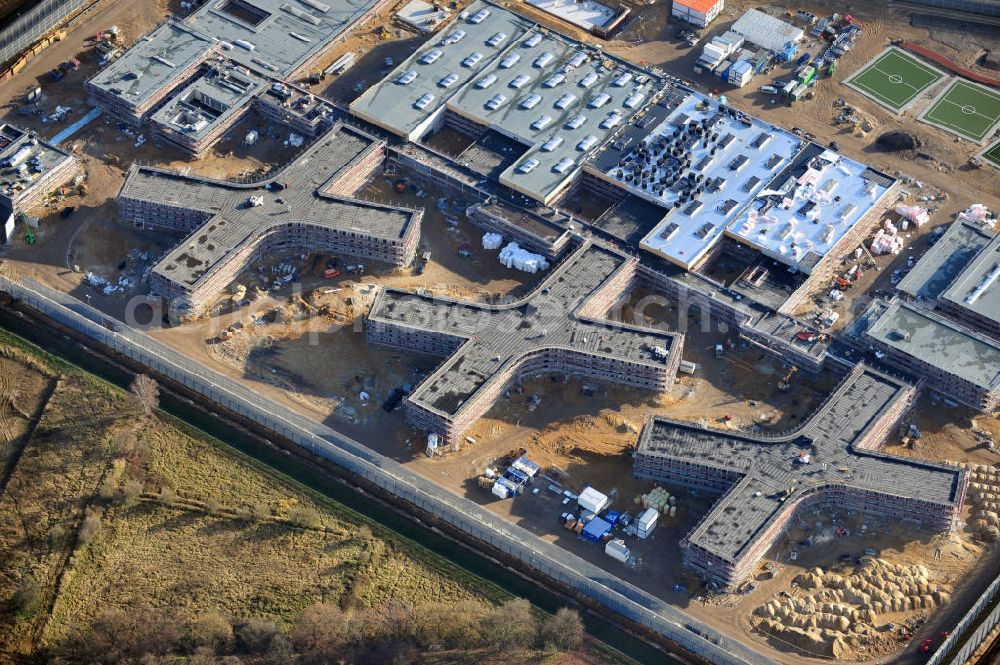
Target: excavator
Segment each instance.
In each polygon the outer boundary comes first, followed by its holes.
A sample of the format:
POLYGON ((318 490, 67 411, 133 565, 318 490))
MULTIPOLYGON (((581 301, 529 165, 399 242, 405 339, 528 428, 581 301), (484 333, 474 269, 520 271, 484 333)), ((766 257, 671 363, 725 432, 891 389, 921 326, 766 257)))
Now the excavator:
POLYGON ((798 371, 798 366, 793 365, 788 372, 779 382, 777 386, 779 390, 784 391, 788 391, 791 384, 791 380, 798 371))

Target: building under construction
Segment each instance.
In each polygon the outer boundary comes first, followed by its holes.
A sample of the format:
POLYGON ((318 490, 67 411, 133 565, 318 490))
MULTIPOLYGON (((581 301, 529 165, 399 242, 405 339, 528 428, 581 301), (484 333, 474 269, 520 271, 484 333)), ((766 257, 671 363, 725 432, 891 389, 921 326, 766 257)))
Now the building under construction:
POLYGON ((138 127, 147 126, 156 134, 198 157, 203 154, 248 111, 255 107, 271 119, 291 124, 294 129, 312 136, 332 124, 333 107, 289 83, 311 67, 342 40, 347 29, 356 29, 372 17, 387 0, 350 0, 330 5, 314 0, 293 4, 278 0, 227 0, 207 3, 186 19, 169 19, 86 83, 92 102, 125 123, 138 127))
POLYGON ((899 296, 891 301, 875 300, 852 327, 851 332, 856 344, 875 351, 883 362, 902 371, 917 375, 947 398, 958 401, 988 413, 1000 405, 1000 236, 993 231, 988 219, 979 221, 961 212, 944 234, 920 259, 898 285, 899 296))
POLYGON ((39 139, 34 133, 8 124, 0 124, 0 243, 7 244, 14 234, 17 215, 41 204, 47 196, 57 188, 75 177, 81 170, 79 162, 73 155, 39 139))
POLYGON ((135 225, 190 233, 183 241, 152 268, 150 293, 168 298, 177 309, 193 315, 201 311, 245 268, 271 251, 318 251, 336 253, 398 266, 413 262, 419 238, 423 211, 362 201, 350 197, 380 168, 384 158, 384 142, 345 124, 337 124, 297 159, 274 176, 255 184, 242 184, 180 174, 156 168, 132 166, 117 200, 121 216, 135 225))
POLYGON ((376 297, 365 328, 371 342, 443 356, 447 359, 405 399, 407 421, 418 429, 441 436, 445 442, 454 442, 516 382, 545 373, 590 377, 661 392, 672 386, 680 360, 684 336, 659 330, 604 321, 608 312, 628 291, 636 278, 636 260, 586 241, 576 249, 527 297, 513 302, 495 305, 465 302, 385 288, 376 297))
POLYGON ((687 564, 706 579, 724 587, 734 587, 751 575, 762 558, 785 531, 792 519, 806 509, 823 507, 860 512, 864 515, 915 523, 934 530, 949 531, 957 524, 969 478, 961 468, 886 455, 876 450, 912 403, 916 389, 905 382, 858 364, 806 423, 786 435, 776 436, 751 435, 711 429, 688 422, 654 418, 645 425, 637 445, 634 470, 637 477, 723 494, 701 521, 681 542, 687 564))

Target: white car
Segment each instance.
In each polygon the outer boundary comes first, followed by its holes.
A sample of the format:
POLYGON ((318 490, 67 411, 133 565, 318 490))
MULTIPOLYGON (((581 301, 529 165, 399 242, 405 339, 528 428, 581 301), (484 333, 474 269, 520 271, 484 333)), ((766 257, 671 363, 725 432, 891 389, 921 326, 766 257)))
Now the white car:
POLYGON ((449 35, 444 41, 444 44, 453 44, 458 42, 462 40, 466 35, 466 31, 462 30, 457 30, 449 35))
POLYGON ((596 96, 588 103, 591 108, 599 108, 604 105, 611 100, 611 96, 606 93, 601 93, 596 96))
POLYGON ((520 89, 531 80, 531 77, 525 74, 520 74, 513 79, 512 79, 509 85, 515 89, 520 89))
POLYGON ((541 146, 541 150, 546 152, 550 152, 554 150, 560 146, 565 140, 560 136, 556 135, 557 136, 553 136, 541 146))
POLYGON ((598 142, 598 138, 591 134, 589 134, 577 144, 577 149, 581 151, 587 151, 592 147, 598 142))
POLYGON ((479 24, 483 22, 491 13, 488 9, 482 9, 467 20, 472 24, 479 24))
POLYGON ((401 75, 397 80, 397 83, 401 85, 407 85, 417 78, 418 75, 416 71, 410 70, 401 75))
POLYGON ((623 106, 627 108, 634 108, 641 103, 645 99, 645 95, 641 93, 634 93, 627 98, 623 103, 623 106))
POLYGON ((487 40, 486 44, 492 47, 496 47, 505 41, 507 37, 506 33, 498 32, 493 35, 487 40))
POLYGON ((438 83, 438 85, 444 88, 447 88, 454 84, 459 78, 458 74, 454 73, 449 73, 446 77, 442 78, 438 83))
POLYGON ((423 109, 427 107, 436 97, 432 94, 428 93, 423 95, 414 103, 414 107, 418 109, 423 109))
POLYGON ((535 169, 540 163, 540 161, 536 159, 532 158, 527 160, 517 168, 517 171, 521 173, 529 173, 535 169))
POLYGON ((533 65, 538 68, 542 68, 544 67, 555 59, 555 57, 551 52, 545 51, 535 59, 533 65))
POLYGON ((570 105, 577 99, 576 95, 570 93, 566 93, 557 100, 554 107, 561 109, 566 109, 570 105))
POLYGON ((566 157, 568 158, 564 158, 553 167, 553 171, 559 173, 563 173, 574 165, 574 161, 570 158, 566 157))
POLYGON ((472 67, 482 60, 484 54, 480 52, 474 52, 471 54, 462 61, 462 65, 466 67, 472 67))
POLYGON ((532 123, 531 128, 535 130, 541 130, 550 125, 553 120, 551 116, 547 115, 543 115, 536 120, 536 121, 532 123))
POLYGON ((512 53, 505 57, 499 64, 499 68, 510 68, 514 66, 520 59, 520 55, 516 53, 512 53))
POLYGON ((529 109, 533 108, 539 104, 542 100, 542 96, 537 94, 532 94, 527 97, 520 103, 520 107, 524 109, 529 109))
POLYGON ((507 97, 501 94, 497 94, 485 103, 486 108, 492 110, 496 110, 506 101, 507 97))
POLYGON ((624 72, 613 81, 612 85, 616 87, 623 87, 629 83, 633 78, 632 74, 628 72, 624 72))
POLYGON ((437 61, 444 53, 439 49, 433 49, 426 53, 420 60, 421 63, 426 64, 431 64, 437 61))
POLYGON ((601 122, 600 127, 603 129, 609 129, 613 128, 619 124, 622 120, 622 116, 617 112, 612 112, 601 122))
POLYGON ((587 57, 586 52, 579 52, 575 55, 568 61, 566 66, 569 68, 576 68, 582 65, 586 61, 587 57))
POLYGON ((566 80, 566 76, 561 73, 557 73, 546 80, 543 84, 544 87, 551 88, 555 87, 562 83, 566 80))
POLYGON ((497 81, 498 77, 494 74, 491 73, 486 76, 478 81, 475 85, 476 88, 481 89, 485 89, 489 87, 497 81))

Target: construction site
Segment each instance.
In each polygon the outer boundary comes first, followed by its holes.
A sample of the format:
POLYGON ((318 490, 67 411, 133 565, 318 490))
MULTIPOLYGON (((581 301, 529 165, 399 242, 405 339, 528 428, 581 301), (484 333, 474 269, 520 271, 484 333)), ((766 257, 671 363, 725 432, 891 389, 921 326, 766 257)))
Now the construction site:
MULTIPOLYGON (((736 2, 653 5, 472 0, 442 7, 384 0, 340 3, 247 0, 139 9, 108 1, 5 84, 0 132, 0 275, 61 290, 116 325, 125 325, 289 410, 356 440, 366 449, 566 554, 646 596, 636 601, 691 629, 690 656, 717 663, 709 633, 732 639, 725 662, 953 662, 996 594, 1000 435, 1000 171, 975 158, 995 141, 1000 117, 977 142, 915 117, 930 110, 964 71, 990 78, 960 39, 962 14, 935 25, 918 9, 736 2), (955 62, 908 100, 882 100, 866 89, 888 48, 926 58, 889 40, 913 40, 955 62), (734 78, 746 61, 756 77, 780 76, 802 92, 780 96, 734 78), (728 74, 697 64, 709 39, 726 53, 728 74), (74 68, 69 43, 96 32, 74 68)), ((1000 51, 1000 36, 976 28, 974 43, 1000 51)))

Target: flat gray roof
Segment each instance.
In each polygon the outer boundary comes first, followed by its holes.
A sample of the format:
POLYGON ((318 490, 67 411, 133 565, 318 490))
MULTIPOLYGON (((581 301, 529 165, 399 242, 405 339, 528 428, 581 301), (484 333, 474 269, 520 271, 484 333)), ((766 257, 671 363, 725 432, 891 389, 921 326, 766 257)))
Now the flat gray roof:
MULTIPOLYGON (((490 6, 490 17, 479 23, 470 23, 468 18, 485 5, 477 1, 428 40, 413 54, 397 66, 386 78, 372 86, 362 95, 350 104, 351 112, 381 127, 412 140, 420 138, 421 128, 431 116, 444 109, 446 101, 463 86, 481 80, 490 64, 502 58, 509 50, 516 49, 520 38, 532 29, 534 23, 513 13, 490 6), (424 109, 416 109, 415 102, 426 94, 434 95, 434 99, 424 109), (441 87, 438 83, 452 72, 460 77, 448 88, 441 87), (420 61, 435 48, 441 52, 439 59, 429 64, 420 61), (474 65, 468 66, 461 64, 474 52, 482 53, 483 57, 474 65), (401 76, 411 70, 418 75, 411 83, 405 85, 398 82, 401 76), (444 45, 445 39, 461 30, 467 34, 459 41, 444 45), (498 32, 507 36, 495 47, 485 43, 498 32)), ((507 82, 498 82, 490 88, 495 92, 505 87, 507 82)))
POLYGON ((457 351, 413 392, 410 399, 431 411, 448 416, 457 414, 463 404, 510 365, 519 362, 528 354, 547 349, 564 349, 661 367, 671 359, 655 359, 652 349, 659 346, 672 354, 679 352, 676 334, 649 328, 599 321, 580 314, 581 307, 619 271, 625 269, 628 258, 588 242, 568 257, 526 298, 505 305, 490 305, 459 301, 390 289, 383 290, 374 303, 368 318, 418 330, 437 332, 453 337, 457 351))
POLYGON ((663 88, 663 82, 633 64, 591 51, 575 40, 537 25, 506 10, 478 0, 386 78, 351 104, 351 112, 381 127, 415 141, 429 129, 435 116, 446 109, 526 145, 528 151, 500 175, 499 182, 543 202, 576 174, 585 159, 622 128, 663 88), (418 76, 406 85, 399 83, 400 77, 411 70, 418 76), (435 98, 421 110, 415 103, 426 94, 435 98), (462 63, 476 52, 482 57, 470 67, 462 63), (489 40, 496 34, 504 34, 503 42, 490 47, 489 40), (440 82, 453 73, 458 78, 446 88, 440 82), (479 23, 471 22, 481 10, 490 14, 479 23), (431 52, 441 52, 432 64, 423 60, 431 52), (494 109, 486 105, 499 95, 504 98, 494 109), (572 163, 557 171, 554 167, 567 158, 572 163), (586 61, 569 64, 576 55, 586 56, 586 61), (549 117, 544 126, 535 125, 543 115, 549 117), (449 42, 460 31, 466 33, 459 41, 449 42), (485 87, 478 87, 493 76, 497 79, 485 87), (555 136, 558 143, 542 149, 555 136), (535 166, 529 170, 522 168, 529 160, 535 166))
POLYGON ((133 167, 118 196, 203 212, 206 221, 154 266, 154 270, 171 280, 195 287, 235 250, 282 226, 294 223, 308 224, 353 232, 361 236, 397 239, 403 235, 418 211, 324 194, 329 182, 373 149, 379 149, 375 139, 339 122, 293 163, 271 178, 253 186, 179 174, 149 167, 133 167), (248 204, 251 195, 262 195, 264 204, 254 207, 248 204), (271 191, 268 185, 273 182, 288 183, 288 187, 280 191, 271 191))
POLYGON ((995 235, 989 243, 979 251, 946 290, 941 294, 941 298, 991 321, 1000 322, 1000 235, 995 235))
POLYGON ((0 124, 0 165, 0 197, 9 199, 12 209, 16 209, 14 202, 22 197, 24 193, 31 189, 45 173, 73 158, 70 154, 45 142, 27 131, 8 124, 0 124))
MULTIPOLYGON (((822 488, 845 486, 935 504, 957 504, 962 471, 954 467, 855 449, 854 444, 897 399, 904 399, 905 384, 860 365, 857 371, 851 373, 811 419, 792 434, 782 437, 756 437, 707 428, 688 422, 656 418, 644 427, 637 446, 637 453, 674 459, 735 474, 734 483, 686 538, 690 543, 734 563, 778 517, 785 503, 822 488), (803 451, 812 457, 808 465, 797 462, 803 451)), ((669 473, 661 479, 670 482, 669 473)))
POLYGON ((1000 388, 1000 342, 973 332, 954 322, 901 300, 893 300, 885 305, 883 311, 876 314, 870 322, 867 334, 877 341, 990 391, 1000 388))
POLYGON ((210 69, 179 91, 170 101, 151 116, 152 120, 175 131, 198 138, 207 134, 234 114, 242 111, 269 83, 265 80, 228 63, 210 69))
POLYGON ((194 63, 205 59, 214 46, 211 38, 187 27, 176 20, 170 20, 143 37, 120 57, 111 63, 91 79, 90 83, 120 97, 131 105, 139 105, 158 91, 176 84, 184 71, 194 63))
POLYGON ((350 26, 380 0, 339 0, 335 3, 312 0, 210 0, 193 14, 183 20, 171 19, 143 37, 120 57, 102 70, 90 81, 92 85, 118 95, 131 104, 138 105, 159 91, 177 85, 181 73, 194 63, 205 60, 213 48, 230 60, 259 73, 282 79, 288 77, 350 26))
POLYGON ((960 218, 953 222, 933 247, 929 248, 897 286, 898 290, 913 297, 934 301, 940 296, 978 253, 987 245, 994 234, 979 224, 960 218))
POLYGON ((228 57, 252 69, 281 78, 286 78, 317 52, 324 48, 336 37, 350 27, 355 20, 379 0, 261 0, 209 0, 196 12, 184 20, 185 24, 234 47, 225 51, 228 57), (253 51, 239 46, 241 41, 253 46, 253 51))

